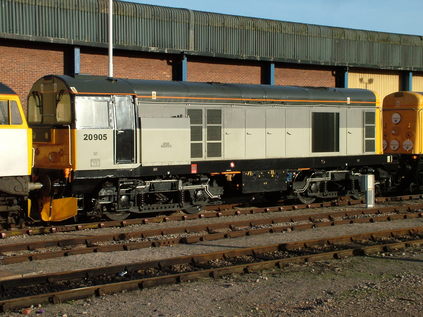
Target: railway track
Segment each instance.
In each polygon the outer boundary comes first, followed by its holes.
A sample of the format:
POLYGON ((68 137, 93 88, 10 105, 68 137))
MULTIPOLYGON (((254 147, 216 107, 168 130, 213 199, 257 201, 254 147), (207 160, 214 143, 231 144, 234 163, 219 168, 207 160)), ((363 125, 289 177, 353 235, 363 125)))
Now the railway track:
POLYGON ((270 233, 277 233, 286 231, 299 230, 347 224, 381 222, 403 219, 423 218, 423 204, 416 204, 411 206, 395 206, 379 208, 319 213, 306 215, 284 216, 276 215, 264 218, 249 220, 222 222, 211 224, 189 225, 149 230, 141 230, 122 233, 115 233, 67 239, 62 238, 43 241, 31 241, 19 243, 0 245, 0 264, 9 264, 68 256, 72 255, 101 252, 127 251, 144 248, 194 243, 201 241, 207 241, 270 233))
POLYGON ((145 262, 134 263, 58 273, 38 275, 24 278, 12 279, 0 282, 0 311, 4 312, 26 306, 50 303, 55 303, 118 292, 125 290, 133 290, 166 284, 178 283, 203 278, 214 278, 233 273, 240 274, 275 268, 283 269, 290 264, 297 264, 356 256, 368 255, 387 251, 391 252, 409 247, 423 246, 423 226, 394 230, 388 230, 329 238, 268 245, 250 248, 240 248, 211 253, 191 255, 145 262))
MULTIPOLYGON (((103 228, 122 227, 152 223, 172 222, 193 220, 205 218, 213 218, 244 215, 259 213, 268 213, 304 209, 310 209, 326 207, 343 206, 362 204, 363 200, 342 199, 340 200, 309 204, 301 204, 267 207, 235 208, 237 204, 229 204, 218 206, 208 206, 206 211, 196 214, 175 214, 167 216, 158 216, 146 218, 129 219, 121 221, 98 221, 86 223, 82 223, 71 225, 60 225, 36 227, 14 228, 7 230, 0 230, 0 238, 4 239, 10 237, 24 235, 35 235, 48 234, 60 232, 69 232, 103 228)), ((407 195, 391 197, 377 197, 375 202, 380 203, 423 199, 423 194, 417 195, 407 195)))

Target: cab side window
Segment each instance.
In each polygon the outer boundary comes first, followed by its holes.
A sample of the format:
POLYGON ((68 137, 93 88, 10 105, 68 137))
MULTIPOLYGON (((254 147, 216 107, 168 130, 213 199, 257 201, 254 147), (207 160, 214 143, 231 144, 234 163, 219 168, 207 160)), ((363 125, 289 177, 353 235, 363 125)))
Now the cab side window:
POLYGON ((69 93, 68 93, 63 90, 62 90, 57 94, 56 117, 56 121, 59 123, 67 123, 71 122, 71 99, 69 93))
POLYGON ((8 101, 6 100, 0 100, 0 124, 3 125, 8 125, 9 123, 9 112, 8 101))
POLYGON ((16 101, 0 100, 0 125, 19 125, 23 123, 21 115, 19 111, 18 105, 16 101))
POLYGON ((21 115, 19 111, 18 105, 17 105, 16 101, 11 101, 9 104, 10 108, 11 122, 12 125, 19 125, 23 123, 21 115))
POLYGON ((79 97, 76 103, 76 122, 77 128, 98 129, 106 129, 110 128, 109 101, 107 100, 95 99, 91 97, 79 97))

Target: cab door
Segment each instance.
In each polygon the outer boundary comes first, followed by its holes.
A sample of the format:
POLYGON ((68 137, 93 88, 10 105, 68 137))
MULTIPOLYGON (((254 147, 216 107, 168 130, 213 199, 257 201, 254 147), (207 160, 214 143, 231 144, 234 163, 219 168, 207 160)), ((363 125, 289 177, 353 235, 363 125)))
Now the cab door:
POLYGON ((112 102, 115 116, 115 129, 114 133, 115 143, 115 164, 129 164, 135 162, 135 108, 133 98, 132 96, 112 96, 112 102))

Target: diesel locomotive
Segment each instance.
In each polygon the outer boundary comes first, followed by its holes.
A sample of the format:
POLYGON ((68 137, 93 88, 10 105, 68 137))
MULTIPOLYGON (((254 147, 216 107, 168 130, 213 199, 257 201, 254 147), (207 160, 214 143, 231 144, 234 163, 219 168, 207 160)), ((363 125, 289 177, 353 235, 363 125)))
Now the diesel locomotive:
POLYGON ((395 171, 391 171, 390 175, 396 179, 391 186, 391 190, 394 189, 398 192, 408 192, 413 193, 422 192, 423 188, 423 136, 422 132, 423 126, 423 92, 412 92, 402 91, 393 93, 385 97, 383 103, 383 144, 384 152, 391 154, 397 158, 398 162, 398 167, 395 171))
POLYGON ((23 220, 25 215, 23 213, 27 208, 27 202, 30 206, 30 201, 27 199, 30 191, 41 188, 41 183, 32 183, 30 180, 31 171, 33 162, 32 139, 31 129, 29 129, 26 121, 20 100, 16 93, 6 85, 0 83, 0 223, 15 224, 23 220))
POLYGON ((382 110, 379 99, 373 92, 361 89, 317 88, 121 79, 91 76, 49 76, 41 77, 33 86, 28 96, 28 122, 33 131, 34 159, 34 179, 44 185, 35 195, 37 202, 32 204, 30 217, 47 221, 59 221, 81 214, 97 216, 104 215, 112 219, 124 219, 132 213, 149 213, 178 208, 190 212, 196 212, 203 206, 234 195, 254 195, 260 192, 271 200, 294 195, 305 203, 311 203, 317 198, 332 198, 342 195, 360 195, 359 176, 363 173, 375 173, 380 185, 389 178, 384 167, 392 163, 392 156, 383 154, 382 143, 382 110))

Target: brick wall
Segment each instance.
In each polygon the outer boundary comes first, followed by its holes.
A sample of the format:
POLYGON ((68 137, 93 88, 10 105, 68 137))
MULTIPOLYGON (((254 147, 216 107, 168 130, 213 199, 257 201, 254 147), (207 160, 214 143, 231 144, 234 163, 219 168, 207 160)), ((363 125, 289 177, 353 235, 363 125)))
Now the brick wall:
MULTIPOLYGON (((115 51, 113 59, 114 69, 114 77, 123 78, 141 79, 162 80, 172 80, 172 65, 170 60, 166 56, 158 54, 157 55, 128 52, 115 51)), ((86 49, 81 49, 81 74, 108 76, 108 57, 106 51, 102 52, 98 50, 86 49)))
MULTIPOLYGON (((188 59, 188 81, 211 82, 236 83, 251 84, 260 84, 262 77, 262 66, 258 63, 253 63, 245 61, 241 62, 233 60, 219 60, 213 61, 205 59, 188 59)), ((308 67, 291 67, 284 65, 277 65, 275 68, 275 85, 305 86, 324 87, 336 87, 336 78, 331 69, 316 68, 308 67)))
POLYGON ((21 43, 6 43, 3 40, 0 46, 0 63, 1 67, 0 76, 0 82, 4 83, 14 90, 19 95, 24 106, 26 105, 26 97, 33 83, 42 76, 48 74, 62 74, 64 67, 64 51, 60 46, 56 47, 43 45, 34 45, 30 43, 24 45, 21 43))
POLYGON ((283 68, 279 66, 275 68, 275 85, 301 86, 322 87, 336 87, 336 76, 333 74, 331 69, 327 69, 311 68, 304 65, 304 68, 296 67, 291 67, 283 66, 283 68))
POLYGON ((228 61, 213 61, 202 59, 188 59, 188 81, 205 82, 239 83, 248 84, 260 84, 261 80, 261 66, 257 64, 245 62, 238 62, 234 60, 228 61))

